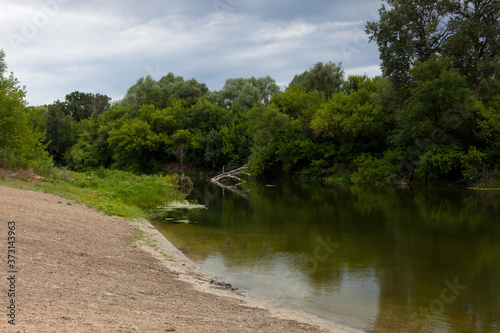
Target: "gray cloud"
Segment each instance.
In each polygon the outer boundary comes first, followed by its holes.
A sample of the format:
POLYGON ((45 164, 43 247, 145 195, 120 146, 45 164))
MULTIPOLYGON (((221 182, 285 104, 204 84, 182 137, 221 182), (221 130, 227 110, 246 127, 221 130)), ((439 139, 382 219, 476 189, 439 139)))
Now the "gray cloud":
POLYGON ((106 94, 115 99, 121 98, 138 78, 149 75, 157 79, 169 72, 206 83, 212 91, 220 89, 227 78, 271 75, 278 82, 284 85, 291 81, 294 75, 302 72, 318 61, 342 62, 347 73, 377 75, 379 61, 376 45, 370 44, 363 31, 365 22, 373 19, 379 4, 367 0, 347 2, 325 1, 278 0, 271 3, 258 0, 170 1, 151 0, 147 1, 117 0, 97 1, 55 0, 25 1, 5 0, 0 15, 0 27, 4 33, 0 38, 0 47, 6 51, 8 67, 28 90, 27 99, 31 105, 50 103, 75 90, 106 94))

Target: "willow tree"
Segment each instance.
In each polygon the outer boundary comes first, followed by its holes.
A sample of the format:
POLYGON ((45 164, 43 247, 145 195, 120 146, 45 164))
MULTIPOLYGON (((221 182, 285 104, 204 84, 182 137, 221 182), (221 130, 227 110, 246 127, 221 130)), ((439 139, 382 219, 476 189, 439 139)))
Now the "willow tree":
POLYGON ((262 103, 266 106, 268 105, 272 96, 281 90, 274 80, 269 76, 257 78, 253 76, 249 78, 233 78, 227 79, 223 88, 219 91, 213 92, 211 95, 211 99, 220 106, 225 108, 230 109, 234 106, 246 109, 250 109, 258 103, 262 103))

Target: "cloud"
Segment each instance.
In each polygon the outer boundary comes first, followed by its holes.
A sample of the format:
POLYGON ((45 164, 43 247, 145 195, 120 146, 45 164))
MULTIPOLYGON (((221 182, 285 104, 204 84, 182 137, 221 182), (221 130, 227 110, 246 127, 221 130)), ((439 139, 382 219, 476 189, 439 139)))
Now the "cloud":
POLYGON ((309 35, 313 33, 317 28, 317 27, 313 25, 300 22, 291 22, 293 23, 279 24, 275 24, 271 23, 265 24, 263 28, 261 28, 254 33, 254 41, 257 42, 268 41, 287 40, 293 38, 297 38, 309 35))
POLYGON ((169 72, 206 83, 212 91, 220 89, 227 78, 271 75, 277 82, 290 82, 294 75, 302 72, 319 61, 342 63, 346 69, 364 70, 376 74, 379 62, 376 45, 368 44, 363 22, 374 19, 369 10, 377 8, 372 1, 365 0, 352 2, 330 1, 277 0, 272 2, 242 0, 180 1, 152 0, 139 2, 130 0, 91 0, 87 1, 63 0, 24 1, 4 0, 0 17, 0 28, 5 32, 0 38, 0 47, 6 51, 8 67, 28 90, 27 99, 31 105, 50 103, 75 90, 105 94, 118 99, 141 77, 151 74, 156 80, 169 72))

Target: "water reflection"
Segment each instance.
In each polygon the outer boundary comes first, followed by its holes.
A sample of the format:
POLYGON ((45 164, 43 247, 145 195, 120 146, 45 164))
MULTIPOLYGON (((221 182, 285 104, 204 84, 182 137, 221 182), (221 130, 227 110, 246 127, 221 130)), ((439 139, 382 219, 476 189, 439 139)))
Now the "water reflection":
POLYGON ((252 182, 245 184, 249 199, 207 185, 193 192, 194 199, 208 206, 208 210, 185 213, 191 224, 157 223, 158 228, 179 248, 208 271, 257 296, 262 297, 372 332, 500 332, 500 193, 451 191, 416 188, 403 190, 380 188, 335 188, 289 183, 264 184, 252 182))

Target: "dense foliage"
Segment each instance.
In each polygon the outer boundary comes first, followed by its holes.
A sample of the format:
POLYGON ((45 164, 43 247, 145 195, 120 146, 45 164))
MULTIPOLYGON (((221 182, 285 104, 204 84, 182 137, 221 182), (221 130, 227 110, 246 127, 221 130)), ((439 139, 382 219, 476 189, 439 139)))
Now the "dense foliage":
POLYGON ((19 86, 18 82, 13 75, 6 77, 2 75, 6 68, 4 60, 4 53, 0 51, 0 167, 23 168, 33 168, 40 171, 46 171, 50 167, 52 163, 43 143, 44 136, 40 128, 41 124, 36 121, 36 114, 27 108, 24 100, 25 94, 24 88, 19 86))
MULTIPOLYGON (((209 172, 238 167, 251 161, 252 174, 264 177, 296 176, 305 179, 322 179, 328 182, 385 183, 447 181, 487 186, 497 180, 500 161, 500 9, 498 0, 456 1, 427 1, 389 0, 381 9, 379 21, 366 23, 367 34, 379 45, 383 76, 372 78, 362 75, 345 76, 340 64, 319 62, 303 73, 295 76, 288 87, 282 92, 272 77, 230 78, 220 91, 210 91, 205 84, 169 73, 157 81, 149 76, 140 79, 128 91, 122 100, 111 105, 109 96, 74 92, 50 105, 26 109, 23 91, 13 77, 1 79, 0 121, 1 131, 0 156, 4 163, 29 166, 47 160, 42 140, 56 164, 84 172, 102 167, 129 171, 138 174, 193 170, 209 172)), ((6 69, 0 53, 0 73, 6 69)))
MULTIPOLYGON (((366 76, 351 76, 341 82, 337 91, 328 96, 318 89, 292 84, 284 91, 272 93, 267 101, 255 91, 247 96, 234 86, 257 87, 251 84, 262 79, 230 79, 222 91, 198 96, 199 89, 186 89, 193 92, 182 99, 153 94, 141 105, 128 103, 128 98, 103 112, 77 121, 69 114, 62 115, 58 120, 66 121, 67 139, 60 133, 52 135, 60 140, 51 145, 67 148, 63 154, 66 165, 80 171, 106 167, 140 173, 156 173, 164 171, 184 171, 187 167, 200 169, 209 172, 237 167, 251 161, 252 174, 265 177, 299 176, 303 178, 361 182, 454 181, 477 182, 493 176, 498 163, 499 113, 500 94, 488 100, 481 100, 470 88, 466 77, 454 68, 451 59, 434 55, 428 61, 416 64, 409 73, 412 80, 407 92, 409 96, 403 103, 398 103, 392 83, 388 78, 370 78, 366 76), (73 141, 73 145, 64 145, 64 140, 73 141)), ((156 81, 147 78, 137 83, 156 87, 156 81)), ((195 87, 198 82, 179 79, 178 82, 188 82, 195 87)), ((48 110, 60 103, 48 106, 48 110)))

